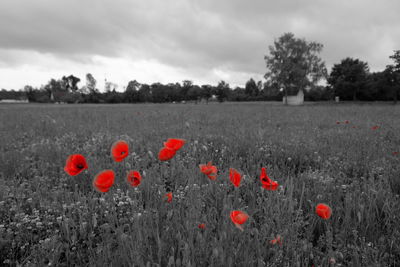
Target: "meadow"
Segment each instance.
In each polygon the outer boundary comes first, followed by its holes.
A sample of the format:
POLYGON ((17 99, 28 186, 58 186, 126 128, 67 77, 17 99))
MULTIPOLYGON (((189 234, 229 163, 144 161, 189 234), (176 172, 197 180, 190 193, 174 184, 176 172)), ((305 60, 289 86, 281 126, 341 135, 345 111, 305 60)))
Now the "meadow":
POLYGON ((96 105, 48 105, 30 104, 0 105, 0 265, 11 266, 400 266, 400 156, 394 152, 400 152, 400 106, 385 104, 318 104, 287 108, 279 103, 248 103, 96 105), (106 168, 116 171, 115 183, 108 193, 99 193, 93 189, 92 181, 95 175, 106 168), (172 160, 160 162, 157 155, 167 138, 183 138, 187 142, 172 160), (67 156, 80 153, 87 158, 89 169, 76 176, 69 176, 64 170, 67 156), (121 162, 114 162, 110 155, 111 145, 118 140, 125 140, 130 146, 130 155, 121 162), (260 186, 260 167, 266 167, 269 177, 281 184, 277 191, 267 191, 260 186), (232 210, 241 210, 250 215, 243 232, 234 226, 229 215, 232 210), (219 168, 217 179, 213 181, 199 171, 199 165, 210 161, 219 168), (127 170, 137 170, 144 176, 141 185, 133 189, 126 181, 127 170), (326 221, 315 215, 315 205, 326 202, 332 209, 332 216, 326 221), (239 188, 234 187, 229 180, 229 168, 236 168, 244 176, 239 188), (166 180, 171 184, 173 195, 172 203, 165 202, 166 180), (279 234, 283 243, 270 244, 279 234), (202 223, 206 224, 204 230, 197 227, 202 223))

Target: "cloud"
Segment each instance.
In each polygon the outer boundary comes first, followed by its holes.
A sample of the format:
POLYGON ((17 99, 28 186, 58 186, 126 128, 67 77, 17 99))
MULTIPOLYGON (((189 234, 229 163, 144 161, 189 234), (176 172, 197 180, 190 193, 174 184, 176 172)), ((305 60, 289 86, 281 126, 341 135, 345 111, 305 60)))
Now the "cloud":
POLYGON ((380 70, 390 63, 389 57, 400 42, 400 16, 396 15, 400 7, 400 2, 396 0, 311 1, 307 0, 290 1, 240 0, 151 0, 143 1, 117 0, 111 1, 55 0, 1 0, 0 5, 0 77, 8 77, 0 80, 0 87, 19 88, 26 84, 40 85, 50 79, 70 73, 79 74, 82 80, 87 72, 95 73, 101 81, 105 75, 111 77, 122 87, 131 79, 138 77, 145 82, 181 81, 188 78, 203 83, 215 83, 222 78, 232 85, 242 85, 251 77, 261 79, 266 70, 264 57, 273 41, 285 32, 293 32, 295 36, 325 44, 321 56, 329 68, 347 56, 359 58, 369 63, 371 70, 380 70))

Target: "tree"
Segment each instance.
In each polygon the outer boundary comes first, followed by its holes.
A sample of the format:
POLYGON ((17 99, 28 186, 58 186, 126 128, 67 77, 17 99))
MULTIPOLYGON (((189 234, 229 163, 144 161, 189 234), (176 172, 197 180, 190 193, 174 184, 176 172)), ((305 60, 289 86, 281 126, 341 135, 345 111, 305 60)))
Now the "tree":
POLYGON ((79 78, 72 75, 68 76, 69 77, 63 76, 62 78, 63 86, 67 91, 70 90, 74 92, 76 92, 78 89, 77 85, 80 81, 80 79, 79 78))
POLYGON ((393 94, 392 92, 394 104, 396 104, 398 99, 398 95, 400 91, 400 50, 395 50, 393 56, 392 54, 389 58, 393 60, 394 61, 394 65, 388 65, 386 68, 387 70, 390 74, 390 83, 393 89, 393 94))
POLYGON ((26 96, 29 102, 35 102, 36 100, 35 95, 35 91, 33 87, 29 85, 25 85, 27 86, 24 86, 24 90, 26 94, 26 96))
POLYGON ((86 86, 90 93, 91 92, 95 92, 96 91, 97 93, 96 85, 97 81, 96 80, 91 73, 87 73, 86 76, 86 86))
POLYGON ((284 90, 285 96, 285 102, 287 105, 287 96, 297 94, 298 90, 303 90, 307 87, 315 87, 319 81, 327 76, 325 64, 318 55, 322 51, 323 45, 315 42, 308 42, 304 39, 295 38, 293 33, 284 33, 279 39, 274 42, 274 46, 269 46, 270 55, 264 57, 267 67, 270 70, 265 74, 265 78, 273 83, 277 83, 284 90))
POLYGON ((335 64, 332 69, 331 73, 328 79, 328 82, 332 87, 336 95, 345 100, 357 100, 358 95, 364 90, 366 90, 366 85, 367 79, 369 72, 369 68, 367 62, 363 62, 358 59, 347 58, 342 60, 340 64, 335 64))
POLYGON ((124 93, 124 98, 127 102, 132 103, 138 102, 139 100, 139 93, 138 91, 140 84, 135 80, 129 82, 124 93))
POLYGON ((212 86, 210 85, 202 85, 201 88, 202 89, 201 92, 201 97, 205 99, 207 104, 208 104, 209 99, 212 97, 212 86))
POLYGON ((182 80, 181 95, 182 99, 184 100, 188 100, 188 95, 187 97, 188 92, 193 86, 193 82, 189 80, 184 80, 183 82, 182 80))
POLYGON ((255 81, 251 78, 250 79, 250 80, 246 82, 245 89, 245 93, 247 96, 254 97, 258 96, 259 92, 259 90, 258 86, 255 81))
POLYGON ((105 91, 108 92, 115 91, 117 89, 118 85, 114 83, 109 81, 105 81, 105 91))
POLYGON ((222 102, 229 96, 230 91, 229 84, 222 80, 222 82, 221 80, 216 88, 215 93, 219 102, 221 103, 222 102))

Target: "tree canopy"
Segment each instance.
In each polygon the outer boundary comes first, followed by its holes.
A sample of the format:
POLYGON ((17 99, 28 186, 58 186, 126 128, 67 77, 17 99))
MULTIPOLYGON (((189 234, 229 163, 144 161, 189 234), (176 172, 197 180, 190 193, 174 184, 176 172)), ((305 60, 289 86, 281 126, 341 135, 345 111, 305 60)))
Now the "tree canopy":
POLYGON ((327 76, 327 71, 324 63, 318 54, 322 51, 323 45, 316 42, 308 42, 304 39, 295 38, 294 33, 284 33, 279 39, 275 41, 273 46, 269 46, 269 50, 270 54, 264 57, 268 70, 264 77, 271 83, 275 83, 284 90, 285 96, 290 95, 295 95, 299 90, 303 90, 307 88, 316 86, 319 81, 327 76))

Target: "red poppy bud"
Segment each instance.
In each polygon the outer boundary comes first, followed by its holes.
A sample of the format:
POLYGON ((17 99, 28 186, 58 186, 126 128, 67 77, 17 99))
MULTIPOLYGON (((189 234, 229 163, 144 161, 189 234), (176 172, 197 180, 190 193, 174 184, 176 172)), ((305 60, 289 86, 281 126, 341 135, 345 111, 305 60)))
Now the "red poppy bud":
POLYGON ((329 219, 331 216, 332 212, 331 208, 328 205, 321 203, 316 206, 316 212, 318 216, 324 219, 329 219))

